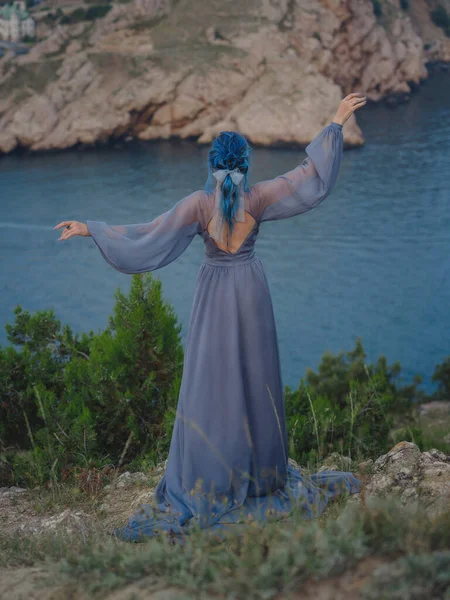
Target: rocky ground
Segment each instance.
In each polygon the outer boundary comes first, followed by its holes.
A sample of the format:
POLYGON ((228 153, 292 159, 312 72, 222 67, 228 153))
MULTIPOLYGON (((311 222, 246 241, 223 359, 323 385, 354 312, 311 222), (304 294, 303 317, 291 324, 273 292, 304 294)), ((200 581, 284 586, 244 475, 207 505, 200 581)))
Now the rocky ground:
MULTIPOLYGON (((128 3, 116 2, 104 18, 71 24, 49 19, 42 7, 36 7, 38 41, 27 55, 0 58, 0 154, 24 147, 33 150, 68 148, 121 139, 191 138, 207 144, 223 129, 238 129, 255 145, 298 144, 304 146, 330 121, 342 97, 352 91, 363 91, 371 101, 388 100, 404 101, 428 75, 428 61, 450 61, 450 39, 430 19, 431 4, 425 0, 414 0, 405 11, 400 1, 382 2, 382 14, 376 17, 371 0, 280 0, 247 0, 243 3, 196 0, 132 0, 128 3)), ((362 132, 353 116, 343 127, 346 146, 363 144, 362 132)), ((77 5, 62 5, 64 14, 69 14, 77 5)))
MULTIPOLYGON (((128 516, 142 503, 152 503, 154 489, 166 466, 162 465, 149 473, 124 473, 100 491, 91 505, 76 505, 76 501, 63 510, 48 509, 42 504, 38 490, 25 490, 17 487, 0 488, 0 515, 1 537, 14 540, 22 536, 46 536, 52 532, 61 532, 69 536, 87 537, 99 530, 110 531, 116 526, 124 524, 128 516)), ((423 452, 412 442, 399 442, 386 454, 360 464, 355 472, 365 483, 364 489, 346 500, 347 505, 360 506, 375 498, 390 496, 398 498, 405 509, 416 503, 424 507, 431 518, 436 519, 447 510, 450 504, 450 456, 438 450, 423 452)), ((11 600, 30 599, 84 598, 91 597, 72 583, 55 583, 48 563, 0 569, 0 598, 11 600)), ((389 557, 369 556, 358 562, 355 568, 321 581, 309 580, 301 595, 295 594, 293 598, 347 600, 360 599, 359 590, 376 568, 388 563, 389 557)), ((170 585, 166 578, 153 576, 140 579, 109 594, 97 596, 124 600, 183 598, 181 587, 170 585)), ((349 460, 334 452, 320 469, 348 470, 349 460)), ((330 506, 321 518, 326 518, 334 508, 330 506)), ((288 596, 278 595, 280 599, 288 596)))

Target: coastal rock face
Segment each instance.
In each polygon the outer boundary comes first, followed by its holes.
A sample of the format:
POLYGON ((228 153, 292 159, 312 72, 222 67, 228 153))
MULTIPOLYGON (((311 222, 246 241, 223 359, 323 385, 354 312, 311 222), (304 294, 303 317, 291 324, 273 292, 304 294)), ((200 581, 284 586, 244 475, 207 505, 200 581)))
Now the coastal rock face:
MULTIPOLYGON (((405 99, 427 75, 426 62, 430 60, 449 60, 450 44, 443 31, 432 23, 426 0, 416 0, 406 12, 397 0, 383 4, 383 15, 375 16, 371 0, 285 0, 275 3, 270 0, 248 0, 244 6, 227 0, 220 9, 202 0, 133 0, 126 4, 116 3, 103 19, 66 25, 58 23, 50 27, 44 16, 38 17, 37 32, 45 32, 46 38, 34 45, 29 54, 0 58, 0 154, 21 146, 33 150, 56 149, 117 139, 195 138, 199 143, 208 143, 223 129, 239 130, 254 144, 269 146, 286 143, 304 146, 332 119, 341 99, 351 91, 363 91, 371 101, 405 99)), ((362 145, 364 136, 353 115, 343 127, 346 146, 362 145)))

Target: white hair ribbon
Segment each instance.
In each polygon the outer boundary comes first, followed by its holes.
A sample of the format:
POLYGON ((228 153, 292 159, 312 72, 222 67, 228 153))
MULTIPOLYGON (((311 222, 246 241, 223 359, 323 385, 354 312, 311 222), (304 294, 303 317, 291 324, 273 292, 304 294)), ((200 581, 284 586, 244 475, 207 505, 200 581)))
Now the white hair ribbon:
MULTIPOLYGON (((228 174, 229 174, 234 184, 238 186, 238 195, 235 215, 234 216, 234 220, 240 222, 245 222, 244 190, 242 185, 240 185, 245 175, 237 168, 233 170, 224 169, 216 170, 213 174, 217 181, 215 192, 215 220, 212 220, 212 229, 210 236, 220 243, 224 243, 224 229, 226 221, 222 213, 221 205, 222 197, 222 184, 228 174)), ((227 236, 229 239, 229 230, 227 236)))
POLYGON ((234 184, 237 185, 240 183, 244 176, 244 174, 238 168, 232 169, 234 170, 222 169, 217 170, 212 174, 217 180, 218 182, 223 183, 225 177, 229 174, 234 184))

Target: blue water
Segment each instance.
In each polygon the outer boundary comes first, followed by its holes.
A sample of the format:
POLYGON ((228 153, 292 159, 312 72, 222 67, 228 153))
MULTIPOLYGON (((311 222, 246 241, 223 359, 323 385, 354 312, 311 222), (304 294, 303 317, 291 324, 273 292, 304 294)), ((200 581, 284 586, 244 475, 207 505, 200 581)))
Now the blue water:
MULTIPOLYGON (((308 367, 317 371, 323 352, 351 351, 359 335, 371 363, 384 353, 390 365, 397 360, 402 364, 403 383, 410 383, 415 373, 423 376, 423 390, 434 391, 431 379, 435 366, 450 354, 450 73, 440 72, 425 82, 408 103, 395 108, 368 105, 356 113, 366 141, 363 148, 345 150, 339 179, 331 195, 315 210, 288 220, 262 223, 255 251, 264 263, 272 293, 279 338, 284 383, 296 388, 308 367)), ((106 263, 91 238, 77 237, 60 243, 53 227, 62 220, 99 220, 114 224, 149 222, 191 191, 204 186, 208 146, 200 147, 190 141, 162 141, 105 148, 30 155, 11 155, 0 158, 0 291, 0 345, 8 344, 3 324, 14 322, 13 310, 18 303, 29 312, 53 308, 58 318, 77 332, 104 329, 115 304, 114 291, 128 292, 132 276, 119 273, 106 263)), ((165 298, 175 307, 186 336, 197 274, 205 249, 199 235, 179 259, 153 274, 162 280, 165 298)), ((306 153, 297 150, 253 148, 250 184, 286 172, 302 161, 306 153)))

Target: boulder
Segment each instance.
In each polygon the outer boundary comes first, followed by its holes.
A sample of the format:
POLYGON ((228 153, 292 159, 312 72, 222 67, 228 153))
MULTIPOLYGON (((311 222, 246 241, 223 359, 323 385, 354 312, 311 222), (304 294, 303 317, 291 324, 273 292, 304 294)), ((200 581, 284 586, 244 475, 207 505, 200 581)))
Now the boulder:
POLYGON ((92 516, 80 510, 75 511, 70 509, 67 509, 58 514, 43 518, 38 518, 22 523, 16 530, 16 534, 24 533, 27 534, 44 534, 50 532, 63 532, 70 535, 76 533, 85 535, 92 531, 94 520, 92 516))
MULTIPOLYGON (((423 452, 414 443, 403 441, 394 446, 388 453, 379 457, 373 464, 371 477, 364 489, 364 496, 366 500, 372 497, 383 497, 391 494, 399 498, 404 506, 419 503, 427 509, 428 514, 432 517, 438 516, 449 509, 450 503, 450 456, 436 449, 423 452)), ((362 501, 361 492, 351 497, 351 502, 358 503, 362 501)))

